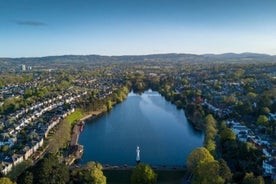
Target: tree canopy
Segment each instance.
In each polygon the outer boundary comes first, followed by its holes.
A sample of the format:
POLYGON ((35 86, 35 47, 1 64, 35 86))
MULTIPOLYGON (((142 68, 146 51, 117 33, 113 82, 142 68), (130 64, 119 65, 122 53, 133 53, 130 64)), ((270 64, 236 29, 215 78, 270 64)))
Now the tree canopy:
POLYGON ((134 184, 153 184, 157 183, 157 174, 153 171, 149 165, 140 163, 140 164, 137 165, 133 171, 131 178, 131 183, 134 184))
POLYGON ((262 125, 267 126, 269 123, 268 118, 264 115, 260 115, 257 120, 256 124, 258 125, 262 125))
POLYGON ((106 182, 106 178, 103 173, 101 164, 93 162, 89 162, 81 169, 76 169, 72 171, 71 176, 71 180, 69 180, 73 183, 92 184, 105 184, 106 182))
POLYGON ((214 159, 213 157, 207 149, 203 147, 199 147, 199 148, 194 149, 189 155, 187 159, 187 167, 191 172, 195 171, 196 167, 200 164, 205 163, 203 162, 213 161, 214 159))
POLYGON ((223 142, 228 141, 226 140, 232 141, 236 140, 236 137, 233 131, 229 128, 225 128, 224 131, 223 129, 220 135, 220 141, 223 142))
POLYGON ((43 184, 50 184, 61 183, 65 183, 69 181, 69 168, 65 164, 59 163, 57 157, 51 154, 48 154, 42 159, 33 167, 24 172, 18 179, 18 183, 26 184, 27 183, 32 184, 30 183, 43 184))
POLYGON ((255 177, 253 173, 252 172, 250 173, 246 173, 246 174, 242 182, 242 184, 263 184, 265 183, 263 177, 261 176, 255 177))
POLYGON ((215 139, 216 133, 217 135, 216 121, 213 116, 214 115, 208 114, 205 119, 206 125, 205 136, 205 140, 204 145, 210 153, 214 156, 215 156, 215 150, 216 148, 215 139))
POLYGON ((216 184, 223 184, 225 180, 219 175, 220 167, 219 162, 215 160, 211 161, 204 162, 199 164, 195 172, 194 173, 193 183, 196 184, 211 184, 209 183, 216 184))
POLYGON ((15 184, 15 183, 11 181, 8 177, 1 177, 0 179, 0 183, 3 184, 15 184))

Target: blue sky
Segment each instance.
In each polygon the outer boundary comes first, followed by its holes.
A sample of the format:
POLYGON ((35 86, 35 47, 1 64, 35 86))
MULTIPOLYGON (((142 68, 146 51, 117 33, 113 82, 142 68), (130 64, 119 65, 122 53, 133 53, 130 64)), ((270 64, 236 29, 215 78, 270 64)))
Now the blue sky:
POLYGON ((124 55, 162 53, 192 53, 197 54, 234 52, 238 53, 245 52, 252 52, 272 54, 276 54, 276 0, 271 0, 0 0, 0 57, 30 57, 54 55, 77 54, 124 55))

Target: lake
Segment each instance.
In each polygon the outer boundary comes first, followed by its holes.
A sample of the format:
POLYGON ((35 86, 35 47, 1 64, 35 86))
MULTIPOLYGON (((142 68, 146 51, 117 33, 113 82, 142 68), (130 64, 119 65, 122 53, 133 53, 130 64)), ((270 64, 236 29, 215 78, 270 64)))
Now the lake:
POLYGON ((86 163, 89 161, 96 161, 103 164, 118 165, 135 165, 136 157, 136 147, 140 146, 140 154, 141 162, 147 163, 151 165, 181 166, 186 164, 186 159, 189 154, 194 148, 202 146, 204 138, 204 134, 194 129, 192 125, 187 120, 184 111, 176 108, 176 106, 167 101, 157 92, 149 90, 140 95, 132 92, 129 93, 127 99, 120 104, 118 104, 108 113, 98 118, 86 120, 84 129, 79 138, 79 144, 84 145, 84 153, 80 163, 86 163))

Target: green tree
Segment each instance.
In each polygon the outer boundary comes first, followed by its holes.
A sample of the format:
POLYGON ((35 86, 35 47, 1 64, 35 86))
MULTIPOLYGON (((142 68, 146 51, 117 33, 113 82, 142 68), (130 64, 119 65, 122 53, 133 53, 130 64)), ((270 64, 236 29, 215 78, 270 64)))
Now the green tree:
POLYGON ((264 107, 261 109, 262 113, 266 114, 266 115, 270 113, 270 109, 268 107, 264 107))
POLYGON ((24 172, 20 177, 19 175, 19 178, 17 179, 17 183, 20 184, 33 184, 33 173, 29 171, 24 172))
POLYGON ((72 170, 70 179, 72 182, 73 183, 92 184, 105 184, 106 182, 106 178, 103 173, 101 164, 93 162, 89 162, 80 169, 76 169, 72 170))
POLYGON ((219 125, 219 131, 221 131, 225 129, 226 127, 227 129, 227 126, 226 121, 222 121, 219 125))
POLYGON ((238 69, 233 73, 233 77, 236 79, 237 79, 243 76, 245 72, 246 71, 242 69, 238 69))
POLYGON ((233 131, 229 128, 225 128, 224 131, 223 129, 220 135, 220 141, 222 142, 224 142, 228 140, 232 141, 237 139, 236 138, 236 137, 233 131))
POLYGON ((216 148, 216 144, 214 140, 209 140, 205 141, 205 146, 208 151, 214 156, 217 154, 215 152, 216 148))
POLYGON ((249 92, 247 95, 248 98, 252 103, 254 99, 255 100, 257 96, 257 94, 252 92, 249 92))
POLYGON ((3 152, 7 152, 9 150, 9 146, 8 145, 4 145, 1 150, 3 152))
POLYGON ((221 159, 219 159, 219 165, 220 167, 219 174, 226 182, 230 182, 232 179, 232 174, 230 169, 227 164, 225 160, 221 159))
POLYGON ((93 162, 90 162, 86 164, 86 168, 89 170, 90 174, 90 182, 93 184, 105 184, 106 182, 106 178, 103 173, 102 171, 102 167, 101 164, 93 162))
POLYGON ((39 184, 49 184, 62 183, 66 183, 68 180, 69 182, 69 168, 65 164, 59 163, 57 157, 51 154, 47 154, 44 158, 37 163, 33 169, 34 183, 39 184))
POLYGON ((249 114, 253 112, 252 104, 248 101, 243 102, 239 101, 238 105, 236 107, 236 111, 240 113, 238 114, 249 114))
POLYGON ((32 94, 32 89, 26 89, 23 96, 24 96, 25 99, 31 97, 33 93, 32 94))
POLYGON ((106 182, 106 178, 103 173, 102 170, 98 169, 92 169, 91 172, 92 183, 95 184, 105 184, 106 182))
POLYGON ((153 184, 157 183, 157 174, 153 171, 149 165, 140 163, 140 164, 137 165, 133 171, 131 178, 131 183, 134 184, 153 184))
POLYGON ((195 174, 193 178, 193 184, 211 184, 209 183, 216 184, 223 184, 225 180, 219 175, 220 168, 219 163, 218 161, 214 160, 213 161, 209 161, 202 163, 199 164, 194 174, 195 174))
POLYGON ((214 156, 215 154, 216 145, 214 140, 217 132, 216 123, 216 119, 215 121, 214 117, 210 114, 206 116, 205 120, 206 124, 205 137, 205 142, 204 144, 205 146, 212 155, 214 156))
POLYGON ((230 94, 232 95, 226 97, 223 99, 225 103, 229 104, 233 104, 236 103, 237 100, 234 94, 230 94))
POLYGON ((261 125, 268 126, 269 125, 269 121, 267 117, 264 115, 259 115, 259 116, 256 123, 257 125, 261 125))
POLYGON ((109 112, 112 108, 112 102, 113 101, 109 100, 108 99, 107 103, 106 107, 107 105, 107 109, 109 112))
POLYGON ((213 161, 214 159, 213 157, 207 149, 203 147, 199 147, 199 148, 194 149, 189 155, 187 159, 187 167, 190 171, 194 172, 197 166, 202 163, 210 161, 213 161))
POLYGON ((264 180, 262 176, 255 177, 253 173, 252 172, 250 173, 246 173, 246 174, 243 180, 242 184, 265 184, 264 180))
POLYGON ((16 184, 9 179, 10 178, 5 177, 1 177, 0 179, 0 183, 3 184, 16 184))
MULTIPOLYGON (((216 127, 216 121, 212 114, 208 114, 205 119, 206 123, 206 126, 215 127, 216 127)), ((214 134, 216 134, 216 132, 211 132, 214 134)))

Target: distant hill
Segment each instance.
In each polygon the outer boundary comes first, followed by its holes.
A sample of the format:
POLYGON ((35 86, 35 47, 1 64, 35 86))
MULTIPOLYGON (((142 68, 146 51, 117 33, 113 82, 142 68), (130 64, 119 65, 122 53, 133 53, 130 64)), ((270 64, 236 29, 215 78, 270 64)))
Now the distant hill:
POLYGON ((0 58, 0 71, 6 70, 18 67, 21 63, 36 68, 58 68, 68 66, 81 67, 85 67, 92 64, 103 64, 121 62, 127 62, 132 63, 143 62, 144 64, 152 62, 178 63, 201 64, 213 62, 218 63, 244 62, 265 62, 272 63, 276 62, 276 56, 264 54, 250 53, 244 53, 238 54, 234 53, 214 54, 205 54, 201 55, 191 54, 180 54, 171 53, 167 54, 162 54, 140 55, 133 55, 113 56, 91 55, 71 55, 57 56, 37 57, 15 58, 0 58))
POLYGON ((265 54, 261 54, 255 53, 245 52, 247 53, 242 53, 238 54, 236 53, 232 53, 216 54, 218 55, 214 54, 206 54, 203 56, 207 56, 219 58, 233 58, 231 59, 236 58, 271 58, 276 57, 271 55, 265 54))

